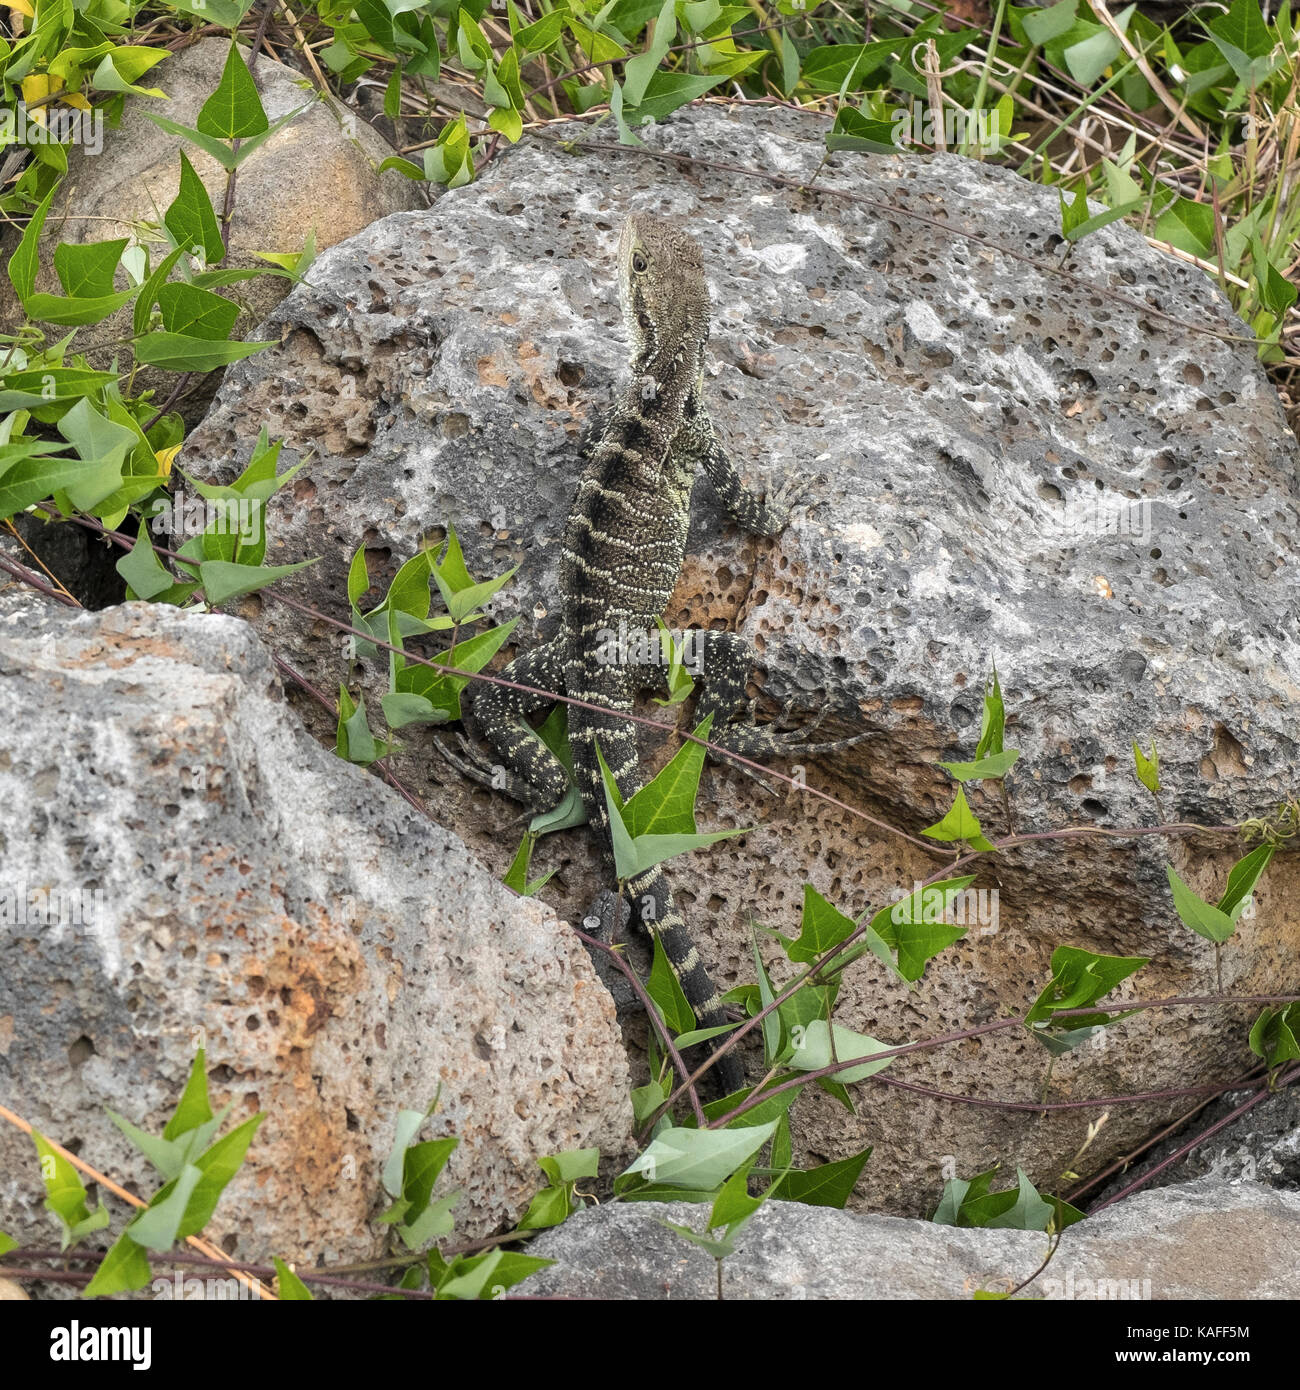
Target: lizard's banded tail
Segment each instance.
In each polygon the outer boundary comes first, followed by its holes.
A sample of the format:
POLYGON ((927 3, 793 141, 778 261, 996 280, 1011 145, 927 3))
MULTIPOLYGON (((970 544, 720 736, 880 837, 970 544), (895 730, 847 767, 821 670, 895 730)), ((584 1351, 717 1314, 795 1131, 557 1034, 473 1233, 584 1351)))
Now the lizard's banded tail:
MULTIPOLYGON (((702 1029, 730 1023, 717 989, 692 940, 686 924, 674 902, 668 880, 660 867, 656 866, 627 881, 626 887, 634 922, 661 939, 666 956, 702 1029)), ((603 780, 595 754, 597 735, 623 798, 629 799, 638 791, 636 745, 625 724, 620 728, 606 715, 590 715, 569 727, 575 774, 588 813, 589 824, 599 839, 612 871, 612 848, 603 780)), ((710 1071, 724 1095, 744 1086, 744 1071, 734 1050, 721 1057, 710 1071)), ((700 1044, 712 1053, 716 1042, 700 1044)), ((584 689, 584 699, 598 697, 584 689)))
MULTIPOLYGON (((666 956, 702 1029, 730 1023, 720 995, 691 937, 685 922, 675 905, 665 875, 657 867, 628 882, 627 887, 633 908, 643 925, 661 940, 666 956)), ((713 1070, 723 1094, 729 1094, 745 1085, 744 1071, 734 1051, 725 1054, 716 1061, 713 1070)), ((705 1043, 712 1052, 717 1043, 705 1043)))

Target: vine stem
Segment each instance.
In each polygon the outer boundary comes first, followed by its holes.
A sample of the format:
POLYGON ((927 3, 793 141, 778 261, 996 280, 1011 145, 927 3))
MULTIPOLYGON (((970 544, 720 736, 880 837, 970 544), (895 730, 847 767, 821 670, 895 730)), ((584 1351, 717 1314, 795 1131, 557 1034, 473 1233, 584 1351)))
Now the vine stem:
MULTIPOLYGON (((1190 1007, 1237 1003, 1275 1004, 1300 1001, 1300 995, 1198 996, 1169 997, 1137 1001, 1124 1001, 1120 1007, 1126 1013, 1173 1007, 1190 1007)), ((977 1037, 1026 1024, 1025 1015, 1016 1015, 968 1029, 956 1031, 872 1053, 869 1060, 875 1062, 977 1037)), ((789 1089, 862 1063, 861 1057, 801 1073, 758 1095, 752 1095, 734 1109, 710 1123, 710 1128, 721 1128, 737 1117, 789 1089)), ((1096 1015, 1099 1006, 1058 1011, 1052 1016, 1059 1019, 1096 1015)), ((770 1012, 787 994, 773 1001, 764 1012, 770 1012)), ((759 1016, 755 1015, 739 1032, 758 1022, 759 1016)), ((1040 1102, 1031 1106, 1035 1111, 1043 1108, 1040 1102)))
POLYGON ((60 591, 47 584, 19 562, 6 555, 0 554, 0 569, 34 590, 43 594, 66 607, 79 608, 83 606, 64 591, 60 591))
MULTIPOLYGON (((698 743, 717 756, 746 766, 813 795, 934 856, 945 854, 945 850, 934 842, 911 835, 839 799, 786 775, 687 732, 680 732, 675 724, 626 711, 613 710, 603 705, 480 672, 467 672, 404 650, 384 640, 289 597, 266 590, 265 597, 343 632, 356 636, 381 649, 403 655, 408 661, 435 671, 527 694, 539 695, 560 703, 598 713, 608 714, 698 743)), ((65 518, 104 536, 121 548, 131 550, 136 538, 107 528, 95 518, 78 512, 65 518)), ((155 554, 194 568, 197 563, 165 547, 153 546, 155 554)), ((59 512, 52 502, 44 505, 47 510, 59 512)), ((1236 834, 1236 826, 1221 828, 1236 834)), ((1195 830, 1214 829, 1194 825, 1195 830)))
MULTIPOLYGON (((402 649, 319 610, 268 589, 263 596, 343 632, 360 637, 376 647, 403 655, 408 661, 445 674, 545 698, 596 713, 607 714, 700 744, 710 753, 772 777, 828 803, 934 856, 949 854, 939 843, 912 835, 864 811, 799 780, 690 733, 678 730, 675 724, 498 677, 481 672, 467 672, 402 649)), ((996 851, 1026 844, 1090 834, 1119 839, 1174 834, 1240 834, 1237 824, 1213 825, 1177 822, 1162 825, 1122 827, 1070 826, 1054 830, 1010 835, 993 842, 996 851)), ((95 531, 128 551, 136 539, 108 528, 94 518, 78 513, 65 518, 95 531)), ((973 851, 946 861, 944 868, 927 883, 954 868, 982 857, 985 852, 973 851)), ((155 553, 194 568, 196 563, 164 547, 154 546, 155 553)), ((52 503, 42 504, 47 510, 58 511, 52 503)))
POLYGON ((1020 1101, 970 1096, 939 1090, 879 1073, 870 1078, 873 1082, 956 1104, 963 1104, 979 1108, 1044 1113, 1153 1102, 1195 1096, 1203 1097, 1202 1106, 1220 1095, 1263 1083, 1250 1077, 1186 1087, 1176 1087, 1116 1096, 1107 1096, 1059 1101, 1020 1101))
MULTIPOLYGON (((699 1069, 689 1073, 665 1031, 664 1040, 682 1081, 649 1123, 684 1093, 689 1093, 699 1119, 704 1119, 694 1085, 721 1053, 727 1050, 802 986, 805 981, 825 967, 834 956, 864 935, 868 927, 865 923, 844 941, 826 953, 760 1012, 733 1032, 699 1069)), ((1038 841, 1048 841, 1083 834, 1097 834, 1116 838, 1175 833, 1240 833, 1237 826, 1204 826, 1188 823, 1170 825, 1116 829, 1101 827, 1066 827, 1058 830, 1006 836, 995 844, 995 849, 1004 849, 1038 841)), ((521 691, 543 695, 561 702, 591 709, 597 712, 606 712, 602 706, 480 673, 467 673, 407 652, 408 659, 445 674, 455 674, 521 691)), ((398 651, 397 647, 297 601, 271 592, 268 597, 338 629, 366 639, 387 650, 398 651)), ((96 519, 75 513, 70 519, 104 535, 124 549, 132 548, 136 540, 106 527, 96 519)), ((934 845, 911 836, 823 793, 828 800, 892 833, 903 837, 932 853, 944 852, 934 845)), ((651 1018, 659 1025, 658 1015, 649 1005, 643 986, 620 953, 611 951, 612 956, 629 979, 651 1018)), ((683 736, 715 752, 797 785, 793 780, 690 734, 683 736)), ((979 851, 956 857, 924 882, 931 884, 957 868, 983 856, 979 851)), ((334 709, 334 705, 278 657, 280 667, 312 693, 327 708, 334 709)), ((668 733, 677 732, 674 726, 649 718, 620 712, 631 721, 661 728, 668 733)), ((427 816, 428 811, 384 768, 384 774, 415 808, 427 816)), ((752 1101, 744 1103, 721 1121, 713 1122, 715 1127, 752 1107, 752 1101)), ((579 933, 588 943, 602 950, 610 949, 595 938, 579 933)), ((175 552, 156 546, 156 551, 174 560, 185 560, 175 552)), ((854 1062, 835 1063, 822 1074, 830 1075, 854 1062)), ((986 1027, 1008 1026, 1021 1020, 1017 1018, 1001 1024, 986 1027)), ((812 1077, 796 1078, 796 1085, 812 1077)), ((963 1033, 955 1036, 964 1038, 974 1034, 963 1033)), ((1157 1001, 1149 1007, 1157 1006, 1167 1001, 1157 1001)), ((903 1050, 912 1050, 919 1045, 914 1044, 903 1050)), ((1221 993, 1217 1002, 1226 1002, 1221 993)), ((926 1045, 936 1045, 941 1039, 926 1045)))
MULTIPOLYGON (((121 1200, 137 1208, 145 1208, 146 1203, 43 1134, 42 1139, 56 1153, 121 1200)), ((259 1279, 251 1278, 238 1268, 225 1263, 222 1252, 207 1241, 196 1235, 186 1237, 187 1243, 222 1266, 261 1299, 275 1301, 276 1297, 259 1279)), ((0 1103, 0 1117, 28 1135, 33 1136, 33 1128, 27 1121, 0 1103)))
POLYGON ((699 1127, 706 1128, 707 1121, 694 1083, 707 1067, 701 1068, 698 1073, 692 1074, 683 1059, 668 1029, 661 1019, 644 986, 621 952, 580 929, 571 928, 583 942, 596 947, 607 953, 626 976, 669 1055, 677 1072, 683 1079, 675 1095, 685 1092, 688 1096, 699 1127))
MULTIPOLYGON (((1156 1176, 1172 1166, 1215 1134, 1232 1124, 1243 1115, 1274 1093, 1272 1089, 1265 1088, 1187 1143, 1121 1190, 1090 1209, 1090 1216, 1116 1203, 1148 1183, 1156 1176)), ((1300 1080, 1300 1065, 1293 1068, 1280 1079, 1277 1090, 1287 1087, 1300 1080)))
POLYGON ((1065 1199, 1075 1204, 1084 1194, 1115 1173, 1122 1173, 1141 1155, 1174 1133, 1208 1106, 1218 1096, 1237 1090, 1253 1088, 1260 1079, 1259 1073, 1265 1070, 1262 1063, 1240 1078, 1222 1085, 1212 1094, 1207 1095, 1194 1107, 1176 1118, 1133 1150, 1121 1156, 1092 1178, 1073 1187, 1065 1199))

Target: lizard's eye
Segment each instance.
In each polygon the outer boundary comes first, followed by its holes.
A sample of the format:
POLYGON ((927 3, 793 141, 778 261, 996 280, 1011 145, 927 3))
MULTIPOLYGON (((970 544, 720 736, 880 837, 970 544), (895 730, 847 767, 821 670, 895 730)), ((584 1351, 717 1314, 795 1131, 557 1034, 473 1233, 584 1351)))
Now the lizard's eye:
POLYGON ((640 274, 644 274, 648 269, 649 262, 643 253, 635 252, 632 258, 632 267, 635 273, 640 274))
POLYGON ((642 311, 637 314, 637 320, 640 327, 644 332, 649 333, 652 328, 652 322, 648 314, 642 311))

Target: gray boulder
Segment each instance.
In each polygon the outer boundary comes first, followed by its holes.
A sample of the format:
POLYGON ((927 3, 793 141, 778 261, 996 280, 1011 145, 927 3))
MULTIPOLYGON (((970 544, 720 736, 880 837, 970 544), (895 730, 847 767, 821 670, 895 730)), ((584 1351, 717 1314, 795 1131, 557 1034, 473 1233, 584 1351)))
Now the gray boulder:
MULTIPOLYGON (((518 1218, 543 1180, 537 1157, 591 1144, 617 1156, 629 1145, 628 1065, 610 1002, 579 943, 542 903, 515 897, 480 867, 453 833, 429 823, 382 783, 313 743, 286 707, 269 654, 241 620, 134 603, 91 615, 6 600, 0 626, 0 909, 5 915, 0 991, 0 1096, 36 1128, 146 1196, 162 1181, 105 1116, 105 1105, 156 1134, 179 1101, 196 1047, 205 1045, 214 1107, 233 1104, 232 1125, 260 1109, 267 1116, 207 1235, 241 1259, 357 1260, 382 1253, 386 1229, 373 1224, 397 1112, 441 1102, 423 1137, 461 1137, 438 1194, 458 1188, 457 1235, 478 1237, 518 1218)), ((23 1243, 49 1246, 54 1235, 30 1139, 0 1125, 0 1227, 23 1243)), ((110 1197, 117 1232, 124 1215, 110 1197)))
MULTIPOLYGON (((1138 1195, 1067 1230, 1046 1270, 1026 1284, 1047 1255, 1048 1237, 1018 1230, 964 1228, 780 1202, 768 1202, 737 1236, 737 1249, 722 1262, 721 1291, 724 1299, 843 1300, 971 1299, 977 1289, 1006 1294, 1024 1284, 1019 1298, 1057 1300, 1294 1299, 1300 1275, 1295 1246, 1300 1236, 1300 1196, 1255 1185, 1231 1186, 1207 1181, 1138 1195)), ((607 1204, 578 1214, 530 1244, 528 1252, 558 1262, 530 1279, 520 1292, 604 1299, 712 1299, 718 1297, 718 1271, 713 1257, 663 1224, 668 1221, 704 1233, 709 1208, 683 1203, 607 1204)))

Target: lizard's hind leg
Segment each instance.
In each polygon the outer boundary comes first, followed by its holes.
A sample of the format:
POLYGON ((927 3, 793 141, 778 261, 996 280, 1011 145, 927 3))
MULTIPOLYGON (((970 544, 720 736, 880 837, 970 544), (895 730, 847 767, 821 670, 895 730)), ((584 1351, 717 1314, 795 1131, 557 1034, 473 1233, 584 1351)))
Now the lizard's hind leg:
POLYGON ((789 700, 777 720, 764 726, 754 722, 756 702, 746 697, 746 685, 755 665, 755 654, 742 637, 729 631, 693 630, 673 630, 673 640, 682 649, 688 670, 703 686, 696 707, 696 723, 712 712, 715 720, 709 737, 712 743, 745 757, 816 755, 851 747, 871 737, 869 731, 831 741, 811 742, 811 737, 831 711, 825 705, 808 725, 792 729, 782 728, 795 702, 789 700))
MULTIPOLYGON (((553 810, 570 788, 569 773, 528 724, 526 719, 554 701, 551 694, 538 694, 484 682, 478 685, 472 704, 473 717, 501 760, 495 763, 460 736, 463 758, 452 753, 441 740, 434 740, 442 756, 468 778, 494 790, 500 790, 537 813, 553 810)), ((563 662, 556 643, 548 643, 515 659, 499 673, 501 679, 559 694, 564 694, 563 662)))

